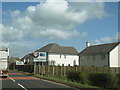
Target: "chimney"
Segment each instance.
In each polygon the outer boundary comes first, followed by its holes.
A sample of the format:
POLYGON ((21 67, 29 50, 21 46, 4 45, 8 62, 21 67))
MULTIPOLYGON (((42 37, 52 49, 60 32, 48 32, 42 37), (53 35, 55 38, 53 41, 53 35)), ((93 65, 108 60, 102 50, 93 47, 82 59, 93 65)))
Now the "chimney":
POLYGON ((88 40, 86 43, 86 47, 89 47, 90 46, 90 42, 88 40))

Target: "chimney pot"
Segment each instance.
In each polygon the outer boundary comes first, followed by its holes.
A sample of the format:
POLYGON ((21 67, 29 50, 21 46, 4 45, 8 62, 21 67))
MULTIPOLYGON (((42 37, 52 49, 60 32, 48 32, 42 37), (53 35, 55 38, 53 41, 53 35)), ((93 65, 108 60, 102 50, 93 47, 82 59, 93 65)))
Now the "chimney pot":
POLYGON ((89 47, 90 46, 90 42, 88 40, 86 43, 86 47, 89 47))

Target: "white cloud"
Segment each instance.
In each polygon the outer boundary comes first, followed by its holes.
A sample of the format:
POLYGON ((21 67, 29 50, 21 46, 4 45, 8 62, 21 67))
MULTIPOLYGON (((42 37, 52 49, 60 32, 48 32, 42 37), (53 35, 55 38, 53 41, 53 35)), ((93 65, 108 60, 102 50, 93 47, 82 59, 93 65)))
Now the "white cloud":
POLYGON ((61 30, 49 29, 47 30, 41 31, 40 33, 42 36, 49 37, 49 35, 51 35, 50 39, 53 39, 60 38, 64 40, 65 40, 72 37, 73 35, 78 36, 79 35, 78 31, 75 30, 70 32, 64 32, 61 30))
POLYGON ((20 11, 18 10, 16 10, 12 12, 11 13, 12 18, 15 18, 19 16, 20 15, 20 11))
POLYGON ((1 49, 9 48, 10 49, 10 56, 13 56, 13 57, 23 57, 25 55, 32 52, 31 50, 33 49, 34 51, 36 48, 35 48, 34 43, 28 41, 19 41, 19 42, 0 42, 0 47, 1 47, 1 49), (30 51, 31 51, 31 52, 30 51))
POLYGON ((22 12, 22 11, 17 10, 10 12, 11 16, 10 20, 12 21, 11 24, 13 26, 7 26, 7 24, 5 25, 0 25, 1 28, 2 26, 2 32, 0 29, 0 34, 2 34, 1 40, 3 38, 2 47, 10 47, 11 51, 15 51, 10 55, 16 56, 20 55, 18 56, 26 55, 24 54, 30 50, 27 50, 28 48, 28 46, 33 46, 32 44, 27 42, 23 42, 22 38, 23 39, 30 38, 36 39, 37 38, 56 39, 65 40, 77 37, 82 38, 80 37, 85 37, 87 36, 87 32, 81 32, 80 30, 74 29, 78 26, 76 25, 82 24, 88 20, 93 19, 100 19, 106 16, 107 16, 107 14, 105 10, 105 6, 104 3, 90 3, 72 2, 68 3, 67 1, 63 0, 46 0, 45 2, 41 2, 41 3, 35 6, 30 6, 26 8, 26 10, 22 12))
MULTIPOLYGON (((104 7, 104 3, 86 3, 76 2, 78 3, 72 2, 68 3, 67 1, 63 0, 57 0, 50 1, 52 0, 46 0, 45 2, 41 2, 41 3, 35 6, 30 6, 23 12, 18 11, 20 10, 16 10, 10 13, 13 18, 13 20, 12 24, 14 28, 14 30, 9 30, 7 26, 8 31, 7 30, 5 31, 10 33, 8 36, 9 37, 15 37, 18 38, 15 40, 17 40, 23 37, 30 37, 34 38, 45 37, 49 39, 68 39, 80 36, 81 37, 85 37, 87 34, 85 32, 81 32, 77 30, 74 30, 74 28, 78 25, 83 23, 88 20, 92 19, 97 18, 99 19, 104 17, 108 15, 107 14, 104 7), (18 37, 16 37, 16 35, 17 33, 18 37), (63 35, 61 38, 61 34, 63 35), (11 35, 13 36, 10 36, 11 35)), ((12 40, 14 40, 14 38, 9 38, 12 40)), ((7 39, 9 39, 8 37, 7 39)))
POLYGON ((0 30, 1 34, 2 38, 1 36, 2 40, 2 41, 6 42, 10 41, 8 42, 12 41, 16 41, 21 40, 21 39, 23 36, 23 32, 20 30, 16 28, 11 27, 2 25, 1 23, 0 26, 1 29, 0 30))
POLYGON ((115 36, 111 37, 102 37, 98 39, 92 41, 92 44, 97 44, 108 43, 113 42, 120 41, 120 33, 118 32, 115 36))

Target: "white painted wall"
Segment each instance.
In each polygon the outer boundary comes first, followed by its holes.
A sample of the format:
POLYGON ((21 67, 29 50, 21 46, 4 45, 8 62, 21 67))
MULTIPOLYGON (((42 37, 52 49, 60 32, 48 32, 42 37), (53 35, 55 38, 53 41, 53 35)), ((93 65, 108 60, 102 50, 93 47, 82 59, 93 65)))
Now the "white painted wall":
POLYGON ((1 50, 0 53, 0 72, 2 70, 6 70, 8 66, 8 52, 5 50, 1 50))
POLYGON ((69 66, 74 66, 74 59, 76 61, 76 65, 79 65, 79 56, 77 55, 70 55, 62 54, 48 54, 48 60, 49 62, 54 61, 55 61, 55 65, 60 65, 60 67, 63 63, 65 65, 63 66, 68 66, 69 63, 71 65, 69 66), (66 55, 66 58, 63 56, 66 55), (61 55, 61 59, 60 56, 60 55, 61 55))
POLYGON ((109 65, 110 63, 110 67, 120 67, 120 51, 119 47, 120 49, 120 44, 116 47, 110 52, 110 57, 109 55, 110 60, 109 65))

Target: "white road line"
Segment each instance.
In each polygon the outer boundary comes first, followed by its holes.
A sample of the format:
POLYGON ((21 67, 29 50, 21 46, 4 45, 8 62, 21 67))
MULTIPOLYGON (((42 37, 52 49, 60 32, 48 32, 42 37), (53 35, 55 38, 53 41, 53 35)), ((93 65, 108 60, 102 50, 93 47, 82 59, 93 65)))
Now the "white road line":
POLYGON ((10 78, 14 83, 15 81, 15 80, 11 78, 10 78))
POLYGON ((19 86, 26 90, 27 90, 25 87, 18 83, 19 86))
POLYGON ((60 83, 55 82, 43 79, 40 79, 46 82, 52 83, 63 86, 67 87, 71 87, 60 83))
MULTIPOLYGON (((19 86, 26 90, 27 90, 24 86, 18 83, 17 83, 19 86)), ((14 83, 15 81, 15 80, 11 78, 10 78, 14 83)))

